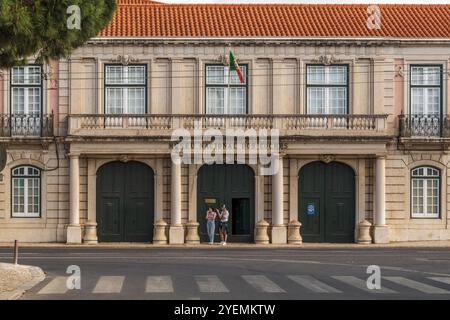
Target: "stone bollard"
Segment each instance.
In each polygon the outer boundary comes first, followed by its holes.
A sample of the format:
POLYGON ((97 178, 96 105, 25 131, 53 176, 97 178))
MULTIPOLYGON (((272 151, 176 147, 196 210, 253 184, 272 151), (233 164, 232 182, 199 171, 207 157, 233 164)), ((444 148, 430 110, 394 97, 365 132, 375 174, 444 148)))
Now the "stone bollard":
POLYGON ((258 222, 256 226, 256 232, 255 243, 258 244, 269 244, 270 240, 268 234, 268 230, 270 225, 267 221, 263 220, 262 220, 258 222))
POLYGON ((359 224, 359 229, 358 244, 370 244, 372 243, 372 239, 370 234, 371 224, 369 221, 365 220, 359 224))
POLYGON ((154 227, 154 231, 153 244, 158 245, 162 245, 167 244, 168 239, 167 238, 167 223, 163 220, 159 220, 155 223, 154 227))
POLYGON ((96 244, 98 243, 97 230, 97 223, 93 221, 87 221, 87 223, 85 225, 85 232, 83 242, 86 244, 96 244))
POLYGON ((185 244, 200 244, 200 239, 198 231, 199 225, 199 223, 195 221, 191 221, 186 224, 187 232, 185 244))
POLYGON ((301 227, 301 223, 299 221, 295 220, 294 220, 290 222, 288 226, 288 244, 302 244, 302 238, 300 232, 301 227))

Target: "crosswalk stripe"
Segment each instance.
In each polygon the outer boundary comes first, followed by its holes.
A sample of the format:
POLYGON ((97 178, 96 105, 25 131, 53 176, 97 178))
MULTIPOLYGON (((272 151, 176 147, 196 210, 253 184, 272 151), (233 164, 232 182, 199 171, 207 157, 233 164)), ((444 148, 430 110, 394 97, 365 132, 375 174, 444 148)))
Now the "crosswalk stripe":
POLYGON ((217 276, 213 275, 203 275, 199 276, 195 276, 195 279, 200 291, 204 293, 228 293, 229 291, 228 289, 217 276))
POLYGON ((148 293, 172 293, 174 292, 172 280, 170 276, 149 276, 148 278, 147 276, 146 291, 148 293))
POLYGON ((123 285, 125 278, 124 276, 102 276, 98 281, 93 291, 94 294, 115 293, 120 293, 122 290, 123 285))
POLYGON ((265 276, 261 275, 242 275, 242 278, 248 283, 252 286, 259 291, 263 292, 272 293, 284 293, 285 291, 272 281, 265 276))
POLYGON ((67 293, 68 290, 66 282, 67 281, 67 277, 56 277, 51 281, 43 288, 37 293, 40 294, 48 294, 46 295, 53 294, 63 294, 67 293))
POLYGON ((440 283, 449 284, 450 286, 450 277, 429 277, 429 279, 431 279, 435 281, 442 282, 440 283))
POLYGON ((341 293, 341 291, 334 288, 316 279, 311 276, 305 275, 290 275, 292 276, 287 276, 289 279, 306 288, 316 293, 341 293))
POLYGON ((450 294, 450 292, 446 290, 439 288, 426 284, 416 281, 412 280, 402 277, 382 277, 385 279, 390 281, 404 286, 413 289, 417 290, 424 293, 433 294, 450 294))
POLYGON ((332 278, 336 279, 356 288, 366 291, 366 292, 375 293, 392 294, 397 293, 396 291, 383 287, 380 289, 368 289, 367 285, 366 281, 365 281, 353 276, 333 276, 332 278))

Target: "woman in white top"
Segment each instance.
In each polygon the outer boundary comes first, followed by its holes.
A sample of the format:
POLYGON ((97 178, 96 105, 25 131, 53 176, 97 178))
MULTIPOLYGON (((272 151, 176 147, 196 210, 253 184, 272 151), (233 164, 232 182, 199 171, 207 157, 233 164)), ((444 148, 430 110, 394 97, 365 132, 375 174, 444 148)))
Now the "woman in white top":
POLYGON ((222 245, 226 245, 228 234, 228 227, 229 213, 225 205, 223 205, 221 211, 217 210, 219 218, 220 218, 220 233, 222 242, 221 243, 222 245))

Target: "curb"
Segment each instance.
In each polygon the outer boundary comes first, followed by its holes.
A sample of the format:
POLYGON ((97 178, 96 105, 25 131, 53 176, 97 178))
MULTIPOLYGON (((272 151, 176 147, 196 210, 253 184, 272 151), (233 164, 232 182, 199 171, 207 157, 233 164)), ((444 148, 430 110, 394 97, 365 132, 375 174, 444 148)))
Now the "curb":
POLYGON ((0 293, 0 300, 18 300, 24 293, 32 288, 41 282, 46 278, 45 274, 42 270, 41 268, 32 266, 27 266, 28 269, 31 274, 32 278, 31 280, 26 282, 19 287, 12 291, 11 291, 0 293))
MULTIPOLYGON (((247 249, 262 250, 285 249, 307 250, 316 249, 352 249, 356 250, 363 249, 367 250, 374 249, 399 249, 403 248, 407 249, 440 248, 450 248, 450 241, 422 241, 418 242, 397 242, 386 244, 340 244, 322 243, 285 244, 281 245, 275 244, 262 245, 258 244, 237 244, 231 243, 224 247, 217 245, 200 244, 162 245, 156 245, 148 243, 112 243, 90 244, 75 244, 53 243, 21 243, 21 249, 106 249, 141 249, 154 250, 161 249, 170 250, 183 249, 187 250, 200 249, 213 249, 226 250, 247 249)), ((12 248, 10 244, 0 243, 0 249, 12 248)))

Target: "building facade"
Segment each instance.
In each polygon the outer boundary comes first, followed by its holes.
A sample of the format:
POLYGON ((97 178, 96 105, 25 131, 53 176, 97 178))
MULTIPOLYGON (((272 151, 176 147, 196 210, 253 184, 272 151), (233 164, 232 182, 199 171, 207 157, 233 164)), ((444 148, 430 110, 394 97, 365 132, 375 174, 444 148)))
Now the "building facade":
MULTIPOLYGON (((170 5, 141 0, 119 0, 116 15, 109 26, 68 58, 39 65, 29 58, 29 64, 3 71, 0 80, 1 140, 7 147, 7 165, 0 176, 0 241, 83 243, 114 242, 152 242, 156 244, 200 243, 205 237, 205 210, 226 204, 230 213, 231 241, 282 244, 308 242, 368 242, 361 234, 370 229, 370 242, 379 243, 426 240, 450 240, 450 175, 449 164, 450 122, 449 118, 450 6, 383 5, 380 12, 381 26, 370 28, 367 22, 371 17, 364 5, 170 5), (262 163, 241 163, 232 157, 233 164, 176 163, 171 157, 175 144, 171 136, 178 128, 190 134, 224 133, 229 129, 279 132, 279 150, 275 158, 282 164, 274 175, 264 175, 262 163), (225 62, 230 50, 236 55, 244 76, 242 82, 225 62)), ((251 144, 246 143, 239 153, 234 142, 225 146, 250 159, 251 144)))

